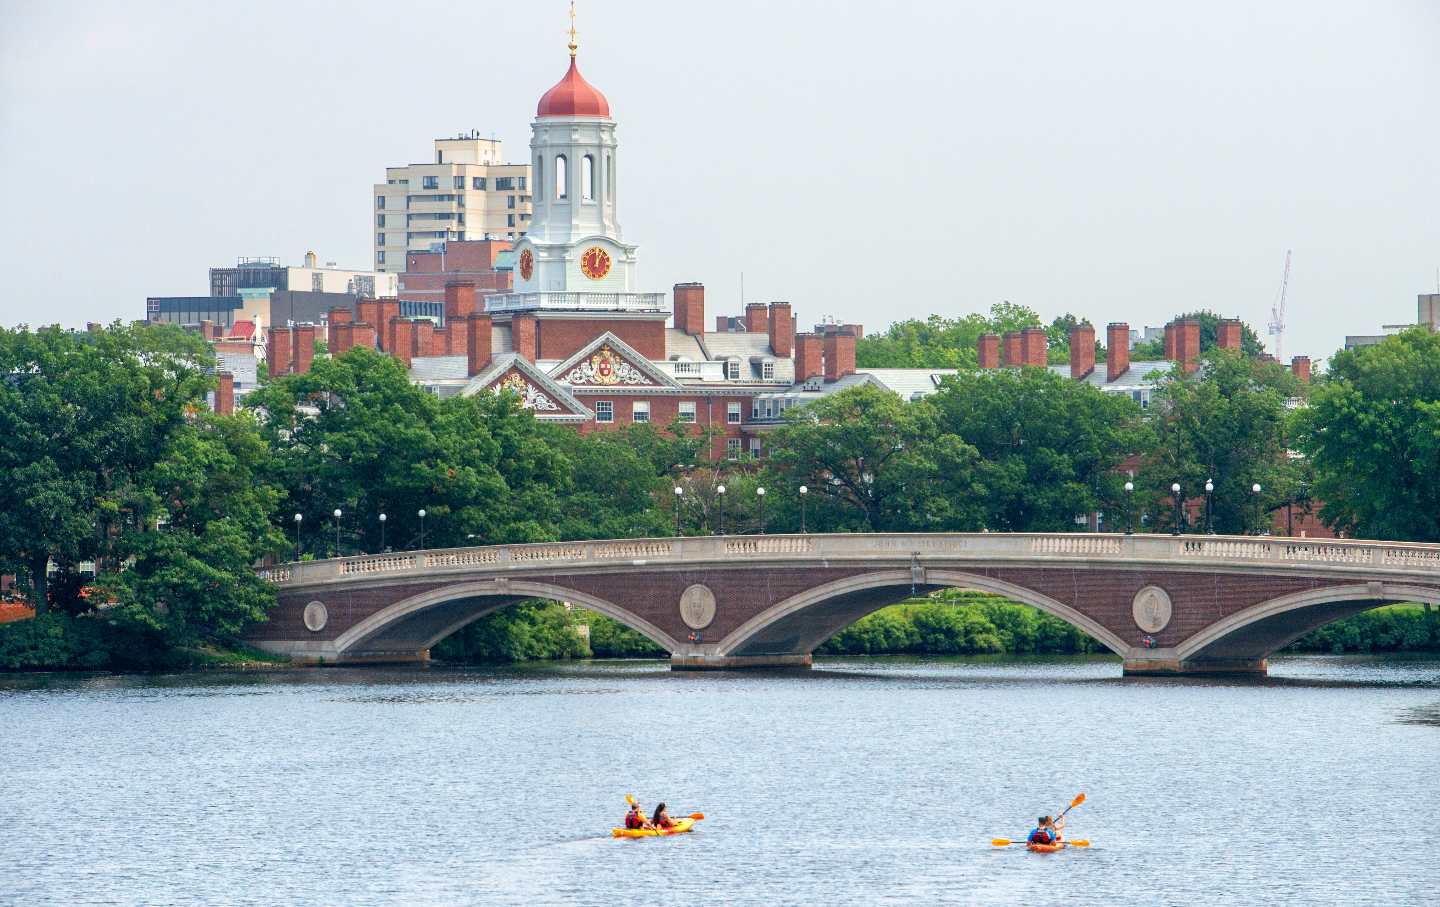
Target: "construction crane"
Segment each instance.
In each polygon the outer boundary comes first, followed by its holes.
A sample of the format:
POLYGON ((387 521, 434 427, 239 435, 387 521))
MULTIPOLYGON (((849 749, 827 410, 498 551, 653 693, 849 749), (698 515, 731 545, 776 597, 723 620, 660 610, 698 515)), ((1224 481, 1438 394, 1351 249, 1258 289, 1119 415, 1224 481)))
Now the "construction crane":
POLYGON ((1286 298, 1291 261, 1291 250, 1287 250, 1281 286, 1278 297, 1278 301, 1272 306, 1271 319, 1268 325, 1268 334, 1274 338, 1274 354, 1277 360, 1283 360, 1283 338, 1285 327, 1286 298))

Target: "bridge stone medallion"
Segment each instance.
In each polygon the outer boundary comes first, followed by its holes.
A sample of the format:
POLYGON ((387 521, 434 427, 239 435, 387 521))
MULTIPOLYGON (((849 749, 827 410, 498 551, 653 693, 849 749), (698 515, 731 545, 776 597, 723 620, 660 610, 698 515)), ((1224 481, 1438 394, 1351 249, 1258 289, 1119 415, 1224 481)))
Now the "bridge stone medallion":
POLYGON ((711 589, 704 584, 692 584, 682 592, 679 604, 680 615, 685 624, 693 630, 701 630, 711 625, 716 613, 716 599, 711 589))
POLYGON ((324 604, 319 601, 310 601, 303 610, 303 621, 306 628, 312 632, 321 632, 328 622, 328 612, 324 604))
POLYGON ((1154 585, 1148 585, 1138 591, 1133 599, 1132 612, 1136 625, 1148 634, 1160 633, 1170 622, 1173 611, 1172 601, 1166 590, 1154 585))

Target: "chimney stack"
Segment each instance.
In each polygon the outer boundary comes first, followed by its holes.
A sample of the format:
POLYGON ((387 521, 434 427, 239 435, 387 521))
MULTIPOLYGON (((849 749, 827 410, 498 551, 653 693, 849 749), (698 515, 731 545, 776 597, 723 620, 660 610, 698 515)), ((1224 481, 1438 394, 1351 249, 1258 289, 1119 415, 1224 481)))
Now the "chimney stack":
POLYGON ((350 323, 354 320, 352 311, 349 308, 337 306, 329 309, 327 315, 328 324, 332 326, 341 323, 350 323))
POLYGON ((294 338, 292 329, 288 327, 272 327, 268 333, 267 354, 268 373, 272 377, 289 374, 292 369, 294 345, 294 338))
POLYGON ((1018 367, 1024 364, 1022 349, 1021 332, 1008 332, 1002 335, 1004 358, 1004 365, 1008 367, 1018 367))
POLYGON ((1175 341, 1177 357, 1182 364, 1186 372, 1193 372, 1198 369, 1200 358, 1200 325, 1197 319, 1185 319, 1176 323, 1175 341))
POLYGON ((1070 363, 1071 379, 1084 380, 1095 370, 1095 331, 1093 326, 1087 323, 1076 325, 1071 331, 1069 340, 1070 350, 1070 363))
POLYGON ((821 336, 814 333, 796 333, 794 337, 794 361, 795 381, 802 382, 824 374, 822 344, 821 336))
POLYGON ((781 358, 787 358, 792 355, 795 324, 790 302, 771 302, 768 311, 768 326, 770 346, 775 356, 781 358))
POLYGON ((515 314, 511 321, 512 344, 515 353, 524 359, 532 363, 536 361, 537 357, 538 326, 535 314, 515 314))
POLYGON ((354 346, 354 324, 348 320, 342 321, 330 321, 330 327, 329 352, 332 358, 340 356, 354 346))
POLYGON ((460 321, 468 317, 476 311, 476 288, 474 283, 470 281, 448 281, 444 289, 444 317, 447 325, 453 321, 460 321))
POLYGON ((1217 345, 1221 348, 1240 352, 1242 348, 1242 325, 1238 319, 1223 319, 1218 322, 1217 329, 1217 345))
POLYGON ((400 361, 407 373, 411 367, 414 345, 415 323, 412 319, 404 318, 393 318, 390 328, 393 346, 389 353, 400 361))
POLYGON ((977 343, 977 353, 978 365, 980 369, 997 369, 1000 365, 1000 335, 986 333, 979 336, 977 343))
POLYGON ((418 357, 427 357, 433 355, 433 339, 435 328, 434 323, 428 319, 417 318, 412 320, 412 347, 410 351, 411 359, 418 357))
POLYGON ((823 340, 824 375, 826 382, 832 382, 854 373, 856 369, 855 361, 856 339, 853 333, 846 331, 838 331, 824 334, 823 340))
POLYGON ((1048 363, 1048 338, 1045 329, 1032 327, 1023 329, 1021 333, 1022 352, 1023 364, 1034 367, 1045 368, 1048 363))
POLYGON ((1165 324, 1164 343, 1164 358, 1168 361, 1177 361, 1176 323, 1173 321, 1165 324))
POLYGON ((1130 365, 1129 332, 1128 323, 1112 322, 1107 327, 1106 353, 1107 357, 1107 383, 1114 382, 1128 371, 1130 365))
POLYGON ((376 328, 372 323, 361 321, 355 321, 350 326, 352 337, 351 347, 362 347, 374 351, 377 343, 376 328))
POLYGON ((367 323, 373 326, 381 325, 379 301, 373 299, 359 299, 356 303, 356 312, 354 321, 367 323))
POLYGON ((673 288, 674 310, 674 328, 687 335, 698 335, 704 332, 704 284, 699 282, 676 283, 673 288))
POLYGON ((214 412, 219 415, 234 415, 234 376, 231 372, 222 371, 217 374, 218 384, 215 393, 215 401, 214 412))
POLYGON ((767 307, 764 303, 747 303, 745 310, 745 331, 753 333, 763 333, 767 331, 768 316, 767 307))
POLYGON ((294 374, 308 374, 311 369, 315 350, 316 334, 316 326, 312 322, 296 326, 294 336, 294 374))
POLYGON ((468 362, 467 371, 469 377, 473 377, 481 372, 489 365, 492 354, 492 320, 489 314, 476 313, 469 318, 466 325, 468 362))
POLYGON ((396 351, 395 322, 399 317, 399 300, 394 298, 378 300, 379 314, 379 320, 377 327, 380 334, 380 341, 381 349, 392 354, 396 351))
POLYGON ((1311 361, 1309 356, 1292 356, 1291 368, 1292 374, 1301 381, 1308 384, 1311 378, 1311 361))

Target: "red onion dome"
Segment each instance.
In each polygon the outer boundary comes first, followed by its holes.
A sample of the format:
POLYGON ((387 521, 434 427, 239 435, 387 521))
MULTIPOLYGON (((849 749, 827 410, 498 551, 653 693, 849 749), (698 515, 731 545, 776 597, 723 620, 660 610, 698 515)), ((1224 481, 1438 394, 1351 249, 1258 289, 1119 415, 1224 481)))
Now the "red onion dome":
POLYGON ((537 117, 567 117, 584 116, 609 118, 610 112, 608 102, 603 94, 583 78, 578 70, 573 54, 569 69, 563 78, 543 95, 538 104, 537 117))

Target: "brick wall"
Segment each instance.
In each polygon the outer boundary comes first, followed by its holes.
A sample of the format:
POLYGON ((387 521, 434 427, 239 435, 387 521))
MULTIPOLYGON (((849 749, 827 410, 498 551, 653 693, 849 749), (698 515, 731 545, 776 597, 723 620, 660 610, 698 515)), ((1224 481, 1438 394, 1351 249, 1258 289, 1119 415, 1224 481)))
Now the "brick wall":
POLYGON ((659 319, 647 320, 625 320, 544 318, 537 321, 538 358, 548 360, 565 360, 608 330, 647 359, 663 362, 666 358, 665 322, 659 319))

